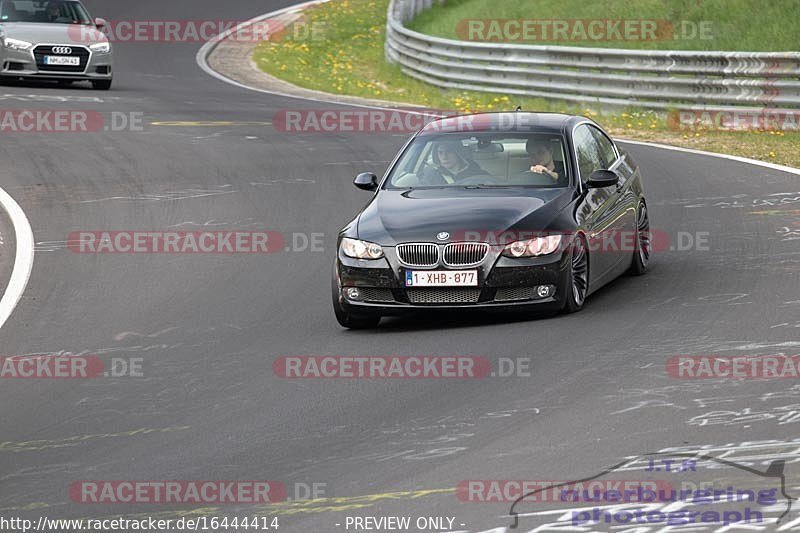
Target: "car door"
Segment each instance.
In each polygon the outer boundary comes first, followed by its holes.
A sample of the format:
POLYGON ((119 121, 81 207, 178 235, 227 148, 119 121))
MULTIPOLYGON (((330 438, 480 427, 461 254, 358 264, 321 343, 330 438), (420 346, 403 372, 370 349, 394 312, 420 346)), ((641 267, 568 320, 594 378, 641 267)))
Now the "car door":
POLYGON ((598 144, 605 169, 614 171, 620 181, 616 188, 610 215, 613 222, 611 228, 612 234, 610 244, 615 248, 609 251, 617 260, 611 274, 619 274, 625 271, 630 266, 630 262, 633 251, 636 231, 636 196, 631 189, 632 169, 610 138, 601 129, 589 124, 589 129, 598 144))
POLYGON ((619 231, 624 228, 624 221, 619 219, 618 201, 620 196, 617 186, 588 189, 586 183, 593 171, 612 168, 616 161, 616 152, 612 144, 610 151, 599 143, 594 132, 595 128, 588 123, 582 123, 575 127, 573 134, 573 143, 581 187, 585 192, 583 199, 578 208, 579 220, 586 230, 587 242, 589 249, 590 289, 592 292, 612 277, 621 260, 621 255, 616 242, 619 231), (613 156, 615 160, 609 163, 608 159, 613 156))

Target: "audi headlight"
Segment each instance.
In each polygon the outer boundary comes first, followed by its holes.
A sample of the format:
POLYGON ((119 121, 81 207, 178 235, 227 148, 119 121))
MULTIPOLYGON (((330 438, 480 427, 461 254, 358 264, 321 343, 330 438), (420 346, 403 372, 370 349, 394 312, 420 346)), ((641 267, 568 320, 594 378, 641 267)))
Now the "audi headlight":
POLYGON ((89 46, 90 49, 94 52, 101 54, 110 53, 110 42, 101 42, 100 43, 96 43, 89 46))
POLYGON ((344 254, 349 257, 361 259, 379 259, 384 256, 383 251, 380 245, 374 243, 348 238, 344 238, 341 243, 341 247, 344 254))
POLYGON ((550 254, 554 252, 559 248, 562 239, 562 235, 550 235, 552 236, 537 237, 532 239, 514 242, 506 246, 502 255, 515 258, 540 256, 550 254))
POLYGON ((11 38, 7 38, 4 40, 4 44, 7 49, 24 51, 29 49, 33 46, 32 43, 25 41, 11 38))

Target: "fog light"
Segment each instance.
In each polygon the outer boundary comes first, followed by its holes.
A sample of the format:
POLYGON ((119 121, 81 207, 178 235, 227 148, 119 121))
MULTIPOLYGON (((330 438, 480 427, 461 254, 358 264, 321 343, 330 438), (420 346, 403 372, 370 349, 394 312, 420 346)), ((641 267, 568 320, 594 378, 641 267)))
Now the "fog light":
POLYGON ((346 297, 351 300, 360 300, 361 297, 359 289, 354 287, 351 287, 346 289, 346 297))
POLYGON ((551 294, 551 286, 549 285, 546 285, 542 286, 538 286, 537 289, 537 296, 540 298, 546 298, 550 296, 551 294))

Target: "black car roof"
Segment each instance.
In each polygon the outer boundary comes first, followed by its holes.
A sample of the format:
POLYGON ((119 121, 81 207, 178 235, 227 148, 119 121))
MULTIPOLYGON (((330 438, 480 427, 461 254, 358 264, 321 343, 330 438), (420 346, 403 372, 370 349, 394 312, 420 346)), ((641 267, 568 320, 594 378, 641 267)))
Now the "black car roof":
POLYGON ((420 135, 426 135, 449 133, 457 133, 489 131, 508 132, 530 132, 553 133, 561 134, 565 126, 589 119, 580 116, 557 113, 544 113, 522 112, 511 112, 481 113, 452 116, 434 120, 428 124, 420 131, 420 135))

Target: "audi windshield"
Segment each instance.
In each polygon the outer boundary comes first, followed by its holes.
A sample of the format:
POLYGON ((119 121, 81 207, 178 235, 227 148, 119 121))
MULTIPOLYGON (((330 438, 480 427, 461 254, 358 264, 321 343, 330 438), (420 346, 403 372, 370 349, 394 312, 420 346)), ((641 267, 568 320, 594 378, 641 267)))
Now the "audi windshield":
POLYGON ((0 21, 4 23, 21 22, 30 23, 75 24, 88 25, 93 24, 89 15, 81 3, 76 1, 43 1, 21 0, 4 0, 0 7, 0 21))

